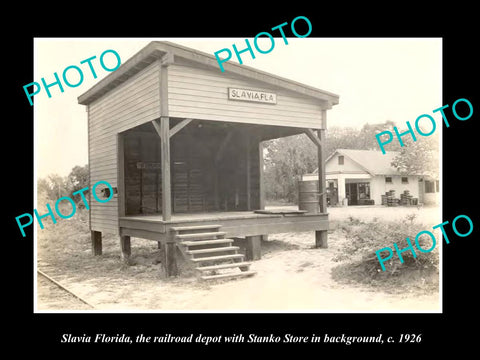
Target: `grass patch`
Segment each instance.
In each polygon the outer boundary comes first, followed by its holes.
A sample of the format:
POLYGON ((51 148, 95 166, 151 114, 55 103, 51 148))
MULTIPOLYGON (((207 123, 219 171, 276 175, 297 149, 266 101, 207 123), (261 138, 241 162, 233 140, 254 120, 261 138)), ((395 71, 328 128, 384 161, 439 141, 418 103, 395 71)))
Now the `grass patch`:
MULTIPOLYGON (((345 234, 346 243, 339 249, 333 260, 341 263, 332 269, 332 276, 336 281, 344 283, 359 283, 374 286, 380 286, 385 290, 391 292, 403 292, 407 289, 415 288, 427 292, 438 291, 438 246, 432 251, 428 253, 422 253, 415 248, 416 259, 410 250, 401 254, 405 263, 401 263, 393 247, 395 242, 401 250, 407 246, 406 237, 415 246, 415 237, 420 231, 427 230, 427 226, 415 222, 415 215, 407 215, 404 219, 395 221, 380 221, 376 219, 370 222, 365 222, 357 218, 351 217, 339 224, 337 229, 345 234), (387 270, 383 272, 375 251, 389 246, 394 252, 392 258, 383 264, 387 270)), ((423 234, 419 239, 420 246, 424 249, 428 249, 433 245, 429 236, 423 234)), ((433 231, 438 244, 439 236, 438 232, 433 231)), ((386 256, 386 252, 381 254, 386 256)))

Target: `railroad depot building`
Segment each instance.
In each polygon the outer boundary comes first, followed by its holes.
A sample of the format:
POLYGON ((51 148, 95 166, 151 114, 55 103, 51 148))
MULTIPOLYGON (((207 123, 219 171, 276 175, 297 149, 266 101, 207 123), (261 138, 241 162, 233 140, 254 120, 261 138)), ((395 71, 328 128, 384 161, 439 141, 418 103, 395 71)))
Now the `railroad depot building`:
MULTIPOLYGON (((328 205, 384 205, 386 192, 393 191, 398 199, 405 191, 420 204, 439 204, 439 181, 424 174, 402 174, 390 164, 399 152, 392 151, 382 155, 382 151, 371 150, 338 149, 327 158, 325 168, 328 205)), ((318 173, 303 175, 302 180, 309 181, 318 179, 318 173)))
MULTIPOLYGON (((319 183, 324 184, 326 112, 339 102, 337 95, 235 63, 224 63, 225 72, 221 72, 214 56, 168 42, 152 42, 78 98, 78 103, 87 106, 90 182, 107 181, 113 187, 114 197, 106 203, 90 202, 90 223, 93 254, 102 254, 102 233, 118 234, 123 258, 130 257, 130 237, 138 237, 158 242, 162 256, 162 266, 167 276, 178 274, 177 260, 179 256, 197 265, 201 277, 206 279, 231 275, 212 275, 211 271, 238 267, 240 275, 250 275, 248 260, 260 259, 261 236, 280 232, 315 231, 317 247, 327 247, 328 218, 323 186, 319 190, 319 212, 265 210, 265 196, 263 180, 263 141, 302 133, 318 147, 319 183), (233 240, 245 242, 245 254, 239 254, 233 240)), ((108 192, 97 187, 98 196, 109 196, 108 192)))

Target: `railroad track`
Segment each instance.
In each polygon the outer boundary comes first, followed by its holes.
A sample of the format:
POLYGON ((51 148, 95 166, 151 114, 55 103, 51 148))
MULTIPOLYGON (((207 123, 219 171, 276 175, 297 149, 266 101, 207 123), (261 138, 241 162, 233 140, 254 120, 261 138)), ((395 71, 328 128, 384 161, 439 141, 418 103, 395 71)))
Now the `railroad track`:
POLYGON ((90 308, 95 309, 95 307, 69 289, 65 286, 61 284, 48 275, 42 271, 38 269, 37 268, 37 273, 48 280, 49 281, 65 292, 66 292, 78 300, 85 304, 89 306, 90 308))

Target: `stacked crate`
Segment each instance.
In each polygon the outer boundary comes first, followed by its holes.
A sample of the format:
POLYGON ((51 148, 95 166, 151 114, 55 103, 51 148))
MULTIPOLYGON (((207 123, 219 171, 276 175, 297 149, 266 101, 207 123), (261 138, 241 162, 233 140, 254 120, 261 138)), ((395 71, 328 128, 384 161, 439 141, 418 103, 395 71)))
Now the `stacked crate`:
POLYGON ((390 190, 390 191, 386 193, 387 199, 387 206, 398 206, 399 202, 399 199, 396 199, 395 196, 395 190, 390 190))
POLYGON ((410 195, 410 194, 409 190, 405 190, 400 196, 400 201, 401 205, 411 205, 412 203, 413 195, 410 195))
POLYGON ((381 204, 383 205, 387 205, 387 195, 385 194, 386 195, 381 195, 381 204))

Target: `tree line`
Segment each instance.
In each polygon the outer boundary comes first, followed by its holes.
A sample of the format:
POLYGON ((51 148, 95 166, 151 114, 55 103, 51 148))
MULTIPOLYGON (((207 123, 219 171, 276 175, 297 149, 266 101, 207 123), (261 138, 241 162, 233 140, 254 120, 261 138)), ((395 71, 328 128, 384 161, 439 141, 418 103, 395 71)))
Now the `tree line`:
POLYGON ((86 187, 89 187, 89 168, 88 164, 83 166, 78 165, 72 168, 71 172, 66 176, 61 176, 57 174, 51 174, 43 178, 39 178, 37 181, 37 191, 38 197, 46 200, 55 201, 61 197, 67 196, 79 203, 83 203, 81 197, 72 195, 75 192, 86 187))
MULTIPOLYGON (((296 203, 298 198, 298 182, 304 174, 312 173, 318 168, 317 148, 306 135, 302 134, 284 138, 274 139, 265 143, 265 188, 267 201, 274 202, 296 203)), ((438 136, 422 137, 415 142, 408 136, 403 136, 404 147, 395 139, 388 146, 387 151, 398 151, 399 153, 394 159, 392 166, 398 169, 399 173, 408 174, 420 174, 438 177, 438 136)), ((386 121, 385 123, 375 124, 366 124, 360 129, 348 127, 329 127, 326 131, 326 158, 332 154, 338 149, 379 150, 378 144, 375 135, 386 130, 393 131, 394 122, 386 121)))

